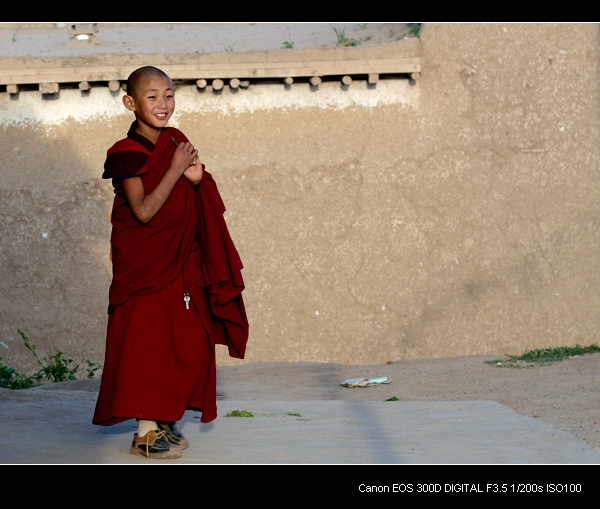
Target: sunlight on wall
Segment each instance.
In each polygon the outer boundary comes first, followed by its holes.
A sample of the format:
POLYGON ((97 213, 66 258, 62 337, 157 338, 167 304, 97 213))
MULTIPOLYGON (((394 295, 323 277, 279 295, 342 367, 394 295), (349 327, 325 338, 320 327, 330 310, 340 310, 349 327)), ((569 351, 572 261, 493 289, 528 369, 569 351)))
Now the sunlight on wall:
MULTIPOLYGON (((177 124, 177 113, 204 112, 209 113, 214 112, 226 115, 264 110, 316 108, 338 110, 354 106, 369 108, 396 104, 402 107, 418 108, 419 98, 419 87, 410 85, 408 80, 379 81, 376 87, 369 88, 365 81, 356 81, 343 90, 339 82, 324 82, 316 89, 307 84, 295 84, 287 89, 282 85, 258 85, 232 93, 227 86, 219 95, 211 91, 200 92, 195 86, 183 86, 177 90, 177 110, 172 122, 177 124)), ((57 98, 43 99, 37 91, 20 92, 16 98, 5 93, 0 95, 0 127, 39 124, 50 127, 59 125, 70 119, 80 122, 86 122, 128 114, 121 101, 123 93, 113 94, 106 88, 95 88, 87 95, 78 90, 63 89, 57 98)))

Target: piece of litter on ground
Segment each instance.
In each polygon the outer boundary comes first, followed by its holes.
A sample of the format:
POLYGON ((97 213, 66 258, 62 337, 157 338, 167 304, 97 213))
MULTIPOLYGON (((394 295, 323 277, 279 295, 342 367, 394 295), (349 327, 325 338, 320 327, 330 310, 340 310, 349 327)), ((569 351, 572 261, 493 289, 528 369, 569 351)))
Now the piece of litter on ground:
POLYGON ((381 377, 377 378, 373 378, 369 379, 363 378, 349 379, 340 384, 341 386, 350 388, 359 387, 369 387, 384 384, 390 383, 390 380, 386 377, 381 377))
POLYGON ((351 379, 347 380, 342 383, 341 382, 341 386, 350 387, 354 387, 364 382, 366 382, 366 379, 362 378, 359 378, 355 379, 351 379))

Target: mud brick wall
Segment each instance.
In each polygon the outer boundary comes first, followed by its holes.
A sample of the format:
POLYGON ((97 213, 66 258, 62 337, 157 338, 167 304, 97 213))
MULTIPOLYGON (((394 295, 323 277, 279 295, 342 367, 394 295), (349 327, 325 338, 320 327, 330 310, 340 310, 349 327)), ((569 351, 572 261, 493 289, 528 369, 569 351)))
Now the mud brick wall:
MULTIPOLYGON (((425 24, 419 38, 423 74, 419 80, 381 80, 374 88, 355 80, 346 91, 337 83, 323 83, 316 92, 305 84, 261 86, 211 97, 190 86, 177 90, 178 114, 174 121, 200 149, 202 159, 215 177, 228 209, 226 219, 245 265, 245 297, 251 328, 246 362, 297 361, 376 363, 405 358, 428 358, 483 354, 518 354, 527 349, 598 342, 600 296, 600 227, 598 59, 598 26, 594 24, 447 24, 425 24)), ((108 254, 112 187, 100 178, 106 149, 127 132, 131 119, 114 93, 93 90, 86 100, 78 90, 61 91, 60 100, 42 102, 36 92, 21 92, 18 101, 0 93, 0 110, 5 118, 0 128, 0 342, 0 357, 15 365, 35 367, 16 330, 22 329, 44 355, 66 350, 73 359, 102 360, 110 269, 108 254)), ((218 364, 235 364, 220 348, 218 364)))

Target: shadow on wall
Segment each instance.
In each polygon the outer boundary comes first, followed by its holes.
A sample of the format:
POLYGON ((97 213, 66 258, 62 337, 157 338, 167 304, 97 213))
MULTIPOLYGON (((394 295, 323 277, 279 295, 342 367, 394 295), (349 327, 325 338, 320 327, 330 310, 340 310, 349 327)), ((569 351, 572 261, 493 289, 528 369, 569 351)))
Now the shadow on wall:
MULTIPOLYGON (((112 188, 100 179, 105 149, 90 134, 89 126, 68 120, 56 125, 48 125, 43 119, 56 108, 58 97, 40 97, 39 92, 22 92, 8 99, 1 93, 0 101, 6 113, 0 136, 0 251, 2 258, 0 279, 0 357, 21 372, 30 372, 39 368, 17 331, 25 332, 41 358, 53 355, 58 351, 66 352, 76 363, 88 359, 98 362, 103 360, 107 292, 110 281, 110 266, 108 255, 110 224, 108 217, 112 188), (87 147, 83 158, 81 146, 87 147)), ((66 101, 60 101, 62 108, 68 107, 66 101)))

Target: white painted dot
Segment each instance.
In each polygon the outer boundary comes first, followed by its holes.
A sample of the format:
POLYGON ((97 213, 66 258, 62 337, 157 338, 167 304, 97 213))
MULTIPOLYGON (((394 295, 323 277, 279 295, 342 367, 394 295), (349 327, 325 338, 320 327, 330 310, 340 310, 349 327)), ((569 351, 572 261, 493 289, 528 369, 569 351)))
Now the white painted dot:
POLYGON ((42 235, 43 238, 46 239, 49 237, 49 234, 46 232, 45 231, 42 235))
POLYGON ((385 305, 384 307, 383 305, 381 309, 383 310, 381 311, 383 311, 387 310, 386 309, 385 305))
POLYGON ((316 316, 319 316, 319 311, 316 311, 316 316))

